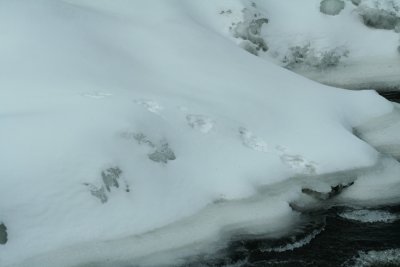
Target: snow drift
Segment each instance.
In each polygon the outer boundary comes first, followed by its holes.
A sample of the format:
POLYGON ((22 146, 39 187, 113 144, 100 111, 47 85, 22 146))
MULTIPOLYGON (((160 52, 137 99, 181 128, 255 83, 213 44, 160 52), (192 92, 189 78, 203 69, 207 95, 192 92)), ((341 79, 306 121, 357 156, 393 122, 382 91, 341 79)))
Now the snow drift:
MULTIPOLYGON (((398 201, 398 163, 381 155, 376 149, 352 133, 353 129, 374 119, 395 112, 392 104, 372 91, 354 92, 321 85, 252 55, 237 46, 221 11, 234 7, 242 9, 251 3, 238 1, 91 1, 59 0, 21 1, 5 0, 0 3, 0 220, 7 228, 8 242, 0 247, 0 266, 73 266, 95 262, 106 266, 108 262, 117 261, 156 265, 212 248, 231 232, 239 230, 248 232, 279 235, 296 222, 299 213, 291 208, 290 203, 308 203, 321 200, 303 192, 328 193, 340 184, 354 183, 351 187, 354 193, 343 197, 343 201, 398 201), (368 196, 371 186, 377 183, 382 194, 368 196), (354 175, 349 178, 346 174, 349 169, 354 175)), ((384 144, 386 139, 380 136, 378 144, 384 144)))

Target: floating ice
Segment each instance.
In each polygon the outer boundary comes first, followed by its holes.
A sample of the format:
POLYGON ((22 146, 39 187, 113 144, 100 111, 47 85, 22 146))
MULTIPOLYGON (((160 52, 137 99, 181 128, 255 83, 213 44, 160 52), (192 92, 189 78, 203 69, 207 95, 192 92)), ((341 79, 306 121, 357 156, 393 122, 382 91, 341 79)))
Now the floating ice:
POLYGON ((308 235, 302 239, 297 241, 293 243, 278 247, 269 248, 265 249, 262 249, 263 252, 283 252, 296 249, 304 246, 308 244, 318 235, 324 230, 322 229, 317 229, 313 231, 308 235))
POLYGON ((363 251, 358 253, 358 256, 353 259, 346 262, 343 266, 350 267, 355 267, 390 266, 396 266, 400 265, 400 249, 391 249, 387 250, 377 251, 374 250, 366 252, 363 251))
POLYGON ((389 223, 399 219, 399 215, 393 214, 387 211, 379 210, 354 210, 352 211, 346 211, 339 214, 340 217, 347 219, 361 222, 366 223, 371 223, 380 222, 389 223))

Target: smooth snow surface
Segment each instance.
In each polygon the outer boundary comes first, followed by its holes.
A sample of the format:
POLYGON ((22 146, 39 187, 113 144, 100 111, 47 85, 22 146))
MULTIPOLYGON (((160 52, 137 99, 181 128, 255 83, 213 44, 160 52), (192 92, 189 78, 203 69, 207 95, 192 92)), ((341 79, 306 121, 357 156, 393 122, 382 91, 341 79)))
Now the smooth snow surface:
MULTIPOLYGON (((220 11, 232 9, 231 13, 241 19, 242 13, 234 13, 250 5, 247 1, 194 1, 63 0, 1 0, 0 7, 0 219, 7 227, 9 241, 0 247, 0 266, 74 266, 81 263, 119 260, 158 266, 156 253, 162 262, 176 260, 174 252, 186 247, 190 254, 213 248, 208 246, 237 230, 278 235, 297 221, 298 215, 288 204, 299 199, 305 186, 325 193, 341 182, 345 170, 362 170, 362 176, 348 191, 344 201, 377 199, 370 185, 377 186, 376 194, 385 192, 385 199, 397 199, 399 190, 398 162, 386 160, 370 145, 353 134, 353 128, 393 111, 393 105, 372 91, 359 92, 339 89, 318 84, 246 52, 234 43, 229 27, 230 22, 220 11)), ((290 7, 292 1, 264 1, 271 15, 271 27, 281 28, 273 21, 278 2, 283 4, 280 8, 290 7)), ((299 9, 293 20, 286 23, 299 26, 299 33, 305 29, 295 18, 303 17, 299 9)), ((316 1, 309 1, 303 8, 312 8, 316 1)))

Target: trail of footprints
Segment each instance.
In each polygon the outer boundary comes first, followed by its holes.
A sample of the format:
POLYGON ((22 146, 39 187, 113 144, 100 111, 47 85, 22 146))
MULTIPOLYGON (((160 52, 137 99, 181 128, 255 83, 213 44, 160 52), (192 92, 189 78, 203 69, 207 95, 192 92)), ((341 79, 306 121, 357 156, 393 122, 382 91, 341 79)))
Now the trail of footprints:
MULTIPOLYGON (((301 155, 290 153, 287 147, 280 146, 270 149, 267 143, 261 138, 245 127, 238 127, 237 132, 241 144, 249 149, 263 153, 273 153, 280 158, 281 162, 298 173, 309 174, 317 174, 317 164, 306 159, 301 155)), ((176 159, 176 155, 166 139, 156 140, 151 140, 145 133, 139 132, 123 132, 120 136, 125 139, 134 141, 139 145, 147 146, 149 151, 147 155, 148 159, 159 164, 165 165, 176 159)), ((89 190, 92 195, 97 198, 103 203, 107 203, 111 189, 120 189, 120 180, 124 183, 125 192, 130 192, 129 184, 122 177, 122 171, 117 167, 112 167, 101 172, 102 182, 100 186, 89 183, 84 184, 89 190)), ((213 130, 216 123, 215 120, 208 116, 200 114, 185 114, 186 123, 190 128, 203 134, 208 134, 213 130)), ((134 103, 141 106, 150 112, 161 117, 161 113, 165 108, 156 101, 145 99, 134 100, 134 103)), ((186 113, 188 109, 180 107, 180 111, 186 113)))
MULTIPOLYGON (((271 151, 267 143, 261 138, 245 127, 239 127, 238 131, 241 142, 244 146, 255 151, 266 153, 275 153, 285 165, 300 173, 311 174, 315 174, 317 171, 317 164, 304 158, 302 155, 294 154, 290 153, 288 149, 282 146, 277 146, 271 151)), ((140 144, 145 144, 155 150, 147 156, 155 162, 166 163, 171 160, 176 159, 175 154, 169 146, 167 140, 162 140, 158 141, 158 144, 148 139, 144 133, 131 133, 132 137, 140 144)), ((186 122, 189 127, 196 131, 206 134, 210 133, 213 129, 216 123, 215 120, 208 116, 200 114, 186 114, 186 122)), ((160 112, 165 108, 157 102, 153 100, 145 100, 135 100, 134 102, 144 107, 150 112, 160 115, 160 112)), ((188 108, 178 107, 182 112, 187 113, 188 108)))
POLYGON ((83 183, 87 187, 91 194, 93 196, 100 200, 101 203, 105 203, 109 200, 109 195, 113 189, 118 189, 123 188, 125 192, 129 193, 130 189, 129 185, 126 180, 122 176, 122 171, 119 167, 115 166, 116 167, 111 167, 106 169, 101 172, 101 185, 97 186, 91 183, 83 183), (122 181, 122 187, 120 184, 122 181))

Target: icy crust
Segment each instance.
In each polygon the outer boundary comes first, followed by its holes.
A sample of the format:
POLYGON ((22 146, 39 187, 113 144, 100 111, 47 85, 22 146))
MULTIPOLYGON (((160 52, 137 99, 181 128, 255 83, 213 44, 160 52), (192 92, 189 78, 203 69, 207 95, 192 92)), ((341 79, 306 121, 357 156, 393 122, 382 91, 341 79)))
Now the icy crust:
POLYGON ((378 222, 389 223, 399 219, 399 216, 386 211, 378 210, 354 210, 352 211, 348 211, 340 213, 339 216, 346 219, 351 220, 357 221, 365 223, 373 223, 378 222))
POLYGON ((354 92, 323 86, 255 57, 233 44, 224 32, 225 18, 219 13, 232 3, 239 8, 245 7, 242 1, 106 1, 9 1, 0 2, 0 75, 0 220, 7 228, 7 243, 0 246, 0 266, 70 266, 95 260, 126 259, 151 260, 153 254, 174 258, 183 247, 191 248, 190 254, 209 248, 208 244, 222 238, 226 230, 243 228, 260 233, 279 233, 296 221, 298 215, 294 203, 300 208, 334 199, 349 192, 347 199, 375 200, 382 196, 394 200, 398 194, 398 177, 392 174, 399 169, 398 163, 388 160, 382 163, 378 152, 370 145, 353 134, 353 129, 372 119, 392 112, 393 106, 374 92, 354 92))
POLYGON ((264 252, 282 252, 296 249, 304 246, 308 244, 318 235, 324 230, 322 229, 317 229, 311 232, 311 233, 302 239, 297 241, 293 243, 287 244, 283 246, 270 248, 261 250, 264 252))
MULTIPOLYGON (((364 173, 375 172, 376 166, 352 172, 343 172, 326 174, 323 180, 320 176, 310 177, 293 177, 289 179, 260 189, 257 194, 249 198, 238 200, 222 200, 209 205, 196 214, 160 228, 145 233, 112 240, 82 243, 49 252, 9 266, 66 266, 85 266, 89 263, 105 267, 128 264, 133 262, 139 266, 167 266, 177 264, 198 253, 213 253, 217 249, 224 246, 230 235, 238 232, 254 235, 261 234, 265 237, 273 239, 285 236, 300 220, 299 212, 293 212, 293 207, 287 201, 291 203, 295 202, 308 208, 331 203, 340 203, 340 199, 330 199, 322 200, 301 192, 299 188, 308 188, 311 184, 314 191, 327 192, 332 185, 343 184, 350 180, 362 179, 364 173)), ((292 243, 283 246, 268 248, 264 251, 277 252, 292 250, 308 244, 324 229, 315 229, 308 235, 292 243)), ((387 178, 380 173, 382 181, 387 178)), ((372 202, 377 203, 376 199, 372 198, 372 202)))
POLYGON ((381 266, 396 266, 400 265, 400 249, 388 249, 390 250, 377 251, 359 252, 359 255, 353 259, 347 262, 342 266, 349 267, 358 267, 381 266))

